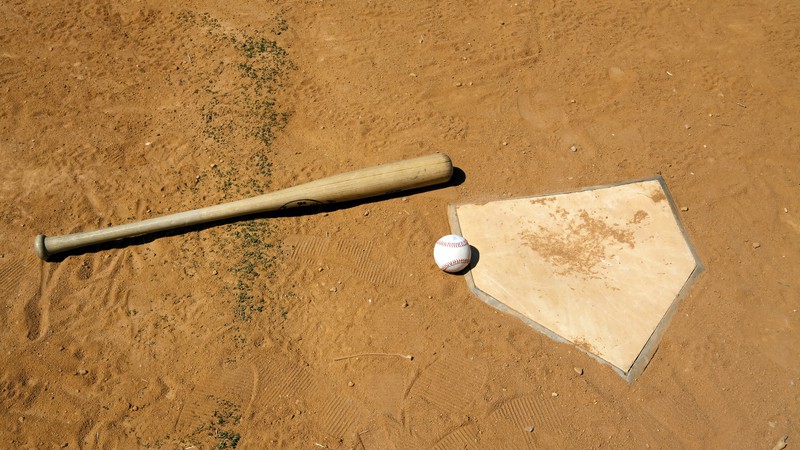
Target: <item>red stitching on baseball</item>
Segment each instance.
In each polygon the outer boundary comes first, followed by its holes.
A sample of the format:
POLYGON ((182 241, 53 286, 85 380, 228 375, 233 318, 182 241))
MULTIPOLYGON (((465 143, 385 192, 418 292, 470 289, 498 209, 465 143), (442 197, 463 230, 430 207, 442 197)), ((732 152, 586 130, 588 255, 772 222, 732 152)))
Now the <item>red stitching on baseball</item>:
POLYGON ((441 270, 445 270, 456 265, 464 263, 469 263, 469 259, 456 259, 447 262, 440 267, 441 270))

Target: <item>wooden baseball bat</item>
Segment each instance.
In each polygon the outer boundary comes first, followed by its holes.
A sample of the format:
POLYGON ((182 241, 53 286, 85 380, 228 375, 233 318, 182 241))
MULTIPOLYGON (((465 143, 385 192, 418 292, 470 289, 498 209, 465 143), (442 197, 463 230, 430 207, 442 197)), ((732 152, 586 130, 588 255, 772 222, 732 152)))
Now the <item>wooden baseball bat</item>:
POLYGON ((59 236, 36 235, 34 246, 37 255, 44 260, 54 254, 125 238, 258 213, 303 206, 335 203, 361 199, 444 183, 450 180, 453 170, 450 158, 442 152, 430 155, 381 165, 332 176, 269 193, 245 199, 102 229, 59 236))

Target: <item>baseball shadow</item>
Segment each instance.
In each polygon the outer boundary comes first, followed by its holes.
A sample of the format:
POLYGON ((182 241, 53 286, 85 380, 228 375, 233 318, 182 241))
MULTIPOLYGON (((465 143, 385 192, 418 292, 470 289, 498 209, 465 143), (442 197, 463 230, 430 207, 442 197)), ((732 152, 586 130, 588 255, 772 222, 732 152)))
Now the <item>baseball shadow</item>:
POLYGON ((68 257, 147 244, 161 238, 172 237, 216 227, 251 220, 284 217, 301 217, 354 208, 367 204, 405 197, 461 185, 466 181, 466 174, 460 169, 454 166, 452 176, 448 182, 430 186, 380 195, 362 199, 326 204, 319 204, 244 215, 227 219, 214 221, 131 237, 124 238, 99 244, 89 245, 79 248, 47 256, 45 261, 54 263, 61 262, 68 257))
POLYGON ((470 255, 470 262, 467 267, 459 271, 452 274, 458 276, 463 276, 470 272, 474 268, 478 265, 480 258, 480 252, 477 248, 470 244, 471 257, 470 255))

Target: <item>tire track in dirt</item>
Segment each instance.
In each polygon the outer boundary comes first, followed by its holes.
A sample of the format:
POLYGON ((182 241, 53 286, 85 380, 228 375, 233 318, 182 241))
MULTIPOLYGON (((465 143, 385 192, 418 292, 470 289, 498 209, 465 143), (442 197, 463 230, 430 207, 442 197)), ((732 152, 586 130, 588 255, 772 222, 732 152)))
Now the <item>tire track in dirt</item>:
MULTIPOLYGON (((33 257, 29 259, 21 260, 11 257, 4 257, 0 266, 0 297, 8 300, 12 310, 16 308, 16 305, 27 304, 37 293, 37 291, 40 287, 40 282, 34 274, 43 270, 38 265, 33 257)), ((13 314, 7 315, 4 314, 0 319, 4 329, 8 329, 11 325, 9 320, 13 314)))
POLYGON ((362 389, 363 394, 368 398, 370 407, 375 411, 383 415, 394 418, 398 420, 402 418, 403 412, 402 406, 408 388, 409 380, 405 372, 397 371, 390 372, 364 371, 363 377, 364 379, 362 389))
POLYGON ((296 364, 290 363, 289 359, 281 356, 273 357, 262 359, 257 362, 253 359, 253 363, 257 366, 258 377, 260 381, 259 392, 259 401, 263 403, 273 403, 286 400, 291 397, 305 396, 308 391, 314 391, 316 384, 316 380, 307 370, 296 364))
POLYGON ((496 448, 501 441, 504 449, 558 448, 565 438, 563 433, 566 423, 557 410, 552 400, 532 394, 525 394, 502 401, 489 413, 444 435, 435 445, 435 449, 477 448, 482 449, 496 448))
POLYGON ((423 398, 438 408, 450 414, 458 413, 469 410, 471 406, 479 399, 487 377, 487 369, 481 362, 464 359, 446 358, 441 358, 436 360, 423 370, 410 390, 410 395, 423 398))
POLYGON ((370 241, 354 240, 339 240, 335 245, 331 245, 331 240, 320 238, 304 236, 291 236, 284 239, 284 245, 288 247, 289 257, 296 260, 301 267, 309 265, 327 265, 340 268, 376 286, 384 284, 395 285, 401 284, 404 276, 395 269, 394 261, 384 261, 376 262, 374 254, 374 243, 370 241))
POLYGON ((396 270, 387 270, 387 267, 397 267, 396 261, 391 259, 381 264, 372 263, 358 266, 357 265, 355 273, 365 280, 374 285, 378 286, 382 285, 397 286, 403 284, 403 274, 396 270))
POLYGON ((293 258, 302 258, 309 255, 316 256, 325 254, 327 250, 330 240, 315 237, 295 236, 289 236, 283 240, 283 244, 289 247, 289 256, 293 258))
POLYGON ((336 390, 335 381, 318 372, 314 372, 302 366, 301 362, 282 354, 271 356, 267 362, 262 360, 258 363, 261 385, 257 401, 258 405, 277 405, 284 404, 290 406, 297 404, 307 405, 311 421, 317 429, 323 430, 326 435, 338 440, 347 440, 355 437, 359 431, 356 426, 365 421, 368 415, 360 401, 354 395, 343 395, 336 390))
POLYGON ((490 414, 488 418, 493 421, 507 421, 515 428, 519 430, 523 430, 529 427, 533 427, 540 432, 555 434, 559 434, 562 432, 564 423, 553 404, 553 400, 543 399, 533 395, 527 395, 508 400, 500 405, 490 414))
POLYGON ((241 409, 241 417, 247 417, 252 410, 253 405, 260 379, 258 372, 252 364, 246 363, 230 369, 222 368, 213 371, 207 376, 202 377, 201 382, 192 389, 178 416, 174 427, 177 432, 190 433, 214 420, 215 416, 228 404, 241 409))
MULTIPOLYGON (((358 440, 357 444, 354 448, 361 450, 394 450, 398 448, 397 443, 392 440, 384 429, 378 429, 376 430, 370 429, 365 432, 359 432, 357 436, 358 440)), ((400 448, 418 448, 415 446, 406 446, 400 448)))
MULTIPOLYGON (((376 310, 372 315, 367 317, 370 328, 376 330, 377 334, 374 338, 374 344, 379 346, 384 345, 394 345, 391 343, 403 342, 416 331, 419 331, 419 316, 412 315, 412 311, 407 307, 404 307, 400 304, 382 305, 378 304, 376 310)), ((410 353, 412 349, 402 348, 396 349, 403 352, 410 353)), ((374 301, 380 303, 385 301, 382 299, 378 299, 374 301)))
POLYGON ((467 449, 474 448, 478 445, 479 439, 479 428, 474 424, 460 427, 451 432, 439 440, 433 447, 434 450, 467 449))
POLYGON ((184 405, 174 426, 175 433, 187 435, 194 433, 213 419, 218 412, 222 403, 231 404, 239 409, 242 428, 255 425, 249 419, 261 417, 262 411, 272 411, 276 408, 297 408, 305 405, 306 411, 299 411, 313 425, 313 429, 319 430, 332 439, 354 443, 358 440, 359 424, 367 423, 369 416, 368 411, 357 397, 350 395, 341 395, 331 379, 318 372, 313 372, 296 359, 279 352, 271 352, 267 355, 251 356, 239 362, 235 368, 214 370, 210 376, 202 376, 201 383, 193 388, 184 405))
POLYGON ((353 399, 343 396, 334 396, 329 396, 318 415, 318 423, 330 436, 343 438, 349 433, 358 433, 353 427, 360 415, 358 410, 359 406, 353 399))
POLYGON ((356 267, 362 267, 368 265, 371 261, 370 257, 374 244, 372 241, 339 240, 336 245, 336 249, 338 253, 343 255, 356 267))

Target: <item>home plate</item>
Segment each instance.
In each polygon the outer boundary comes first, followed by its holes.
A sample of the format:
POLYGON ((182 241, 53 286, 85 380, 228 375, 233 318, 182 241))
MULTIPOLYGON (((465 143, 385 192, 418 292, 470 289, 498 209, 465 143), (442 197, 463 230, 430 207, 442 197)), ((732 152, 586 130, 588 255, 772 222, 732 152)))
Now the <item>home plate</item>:
POLYGON ((640 374, 651 358, 681 296, 703 269, 678 219, 674 205, 662 179, 654 178, 608 186, 594 187, 572 192, 475 204, 450 205, 450 220, 454 233, 464 235, 479 256, 465 278, 476 295, 499 310, 512 314, 556 340, 570 342, 609 365, 630 382, 640 374))

